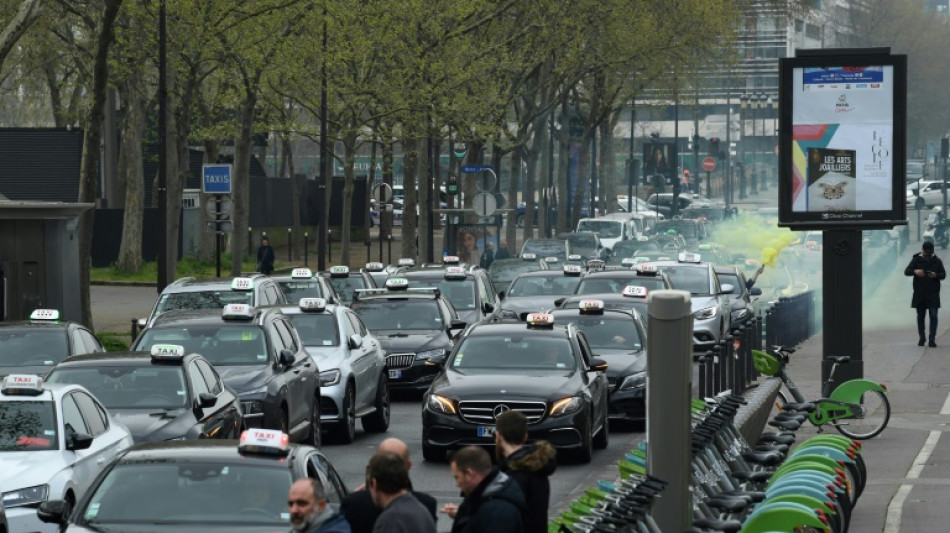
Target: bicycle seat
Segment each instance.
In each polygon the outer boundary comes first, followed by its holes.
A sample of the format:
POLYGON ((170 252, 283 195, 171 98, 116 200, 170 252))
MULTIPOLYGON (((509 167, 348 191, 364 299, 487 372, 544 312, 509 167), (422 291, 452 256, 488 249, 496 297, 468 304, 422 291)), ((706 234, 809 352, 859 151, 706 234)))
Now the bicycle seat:
POLYGON ((824 358, 825 360, 835 362, 833 363, 842 364, 847 363, 851 360, 850 356, 829 356, 824 358))
POLYGON ((801 423, 796 422, 792 420, 770 420, 767 424, 780 429, 791 431, 796 431, 801 427, 801 423))
POLYGON ((772 472, 760 471, 737 471, 731 473, 731 476, 736 479, 744 481, 750 481, 756 483, 767 481, 772 476, 772 472))
POLYGON ((782 462, 785 456, 783 454, 776 452, 765 452, 759 451, 747 450, 742 452, 742 457, 747 461, 765 466, 773 466, 782 462))
POLYGON ((796 349, 792 347, 787 347, 779 345, 774 345, 773 347, 772 345, 772 350, 776 352, 783 352, 790 355, 796 351, 796 349))
POLYGON ((740 531, 743 525, 739 520, 725 520, 709 518, 702 518, 693 521, 693 525, 700 528, 709 530, 720 531, 727 533, 734 533, 740 531))
POLYGON ((706 504, 710 507, 731 513, 736 513, 744 509, 753 503, 750 499, 741 497, 724 497, 716 496, 706 501, 706 504))
POLYGON ((760 442, 783 444, 787 445, 791 445, 795 440, 795 436, 791 434, 770 433, 766 433, 761 435, 759 439, 760 442))
POLYGON ((782 411, 796 411, 809 413, 813 412, 816 408, 815 404, 811 402, 803 402, 799 403, 788 403, 782 406, 782 411))

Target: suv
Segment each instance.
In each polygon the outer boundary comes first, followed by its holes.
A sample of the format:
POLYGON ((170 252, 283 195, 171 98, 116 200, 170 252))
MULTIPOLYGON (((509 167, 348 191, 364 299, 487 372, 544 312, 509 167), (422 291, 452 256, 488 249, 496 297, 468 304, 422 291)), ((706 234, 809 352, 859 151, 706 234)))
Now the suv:
POLYGON ((318 369, 305 349, 290 319, 277 308, 256 309, 244 304, 228 304, 222 310, 173 311, 159 316, 135 341, 133 350, 149 351, 157 343, 183 346, 185 351, 198 353, 211 363, 224 382, 238 393, 247 426, 277 429, 289 434, 292 439, 320 446, 320 390, 318 369))
POLYGON ((253 307, 288 303, 286 297, 276 281, 262 274, 250 274, 246 276, 231 278, 216 278, 200 279, 193 277, 180 278, 169 285, 162 291, 149 317, 138 321, 140 327, 150 326, 160 314, 173 310, 221 309, 228 304, 243 304, 253 307))

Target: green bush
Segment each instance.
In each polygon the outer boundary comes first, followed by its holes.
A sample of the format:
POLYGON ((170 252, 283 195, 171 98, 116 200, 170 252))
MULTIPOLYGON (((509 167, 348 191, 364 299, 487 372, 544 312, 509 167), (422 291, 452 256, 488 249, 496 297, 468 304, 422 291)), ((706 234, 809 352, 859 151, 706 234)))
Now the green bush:
POLYGON ((99 332, 97 336, 108 352, 115 352, 128 351, 131 340, 129 335, 115 332, 99 332), (126 339, 130 339, 127 342, 126 339))

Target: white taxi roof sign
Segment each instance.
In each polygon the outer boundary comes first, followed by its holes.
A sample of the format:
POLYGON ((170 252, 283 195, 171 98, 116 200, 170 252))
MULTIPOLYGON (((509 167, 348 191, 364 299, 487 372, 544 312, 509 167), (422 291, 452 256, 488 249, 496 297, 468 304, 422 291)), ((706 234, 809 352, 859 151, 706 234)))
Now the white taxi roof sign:
POLYGON ((25 374, 12 374, 3 378, 2 382, 0 382, 0 393, 7 395, 40 395, 43 391, 43 380, 39 375, 25 374))
POLYGON ((581 314, 603 314, 605 307, 603 300, 595 299, 586 299, 579 302, 579 309, 581 314))
POLYGON ((247 304, 241 304, 233 303, 225 305, 222 312, 222 317, 225 319, 251 319, 254 315, 254 308, 247 304))
POLYGON ((563 266, 563 271, 566 276, 579 276, 582 271, 581 265, 571 264, 567 264, 563 266))
POLYGON ((526 321, 529 329, 534 328, 553 328, 554 323, 554 319, 553 315, 546 313, 531 313, 526 316, 526 321))
POLYGON ((582 260, 582 256, 579 254, 571 254, 568 256, 568 260, 573 261, 578 261, 582 260))
POLYGON ((640 263, 636 268, 638 274, 643 275, 656 275, 658 272, 656 265, 645 263, 640 263))
POLYGON ((311 269, 307 268, 304 268, 294 268, 291 273, 291 279, 308 279, 313 277, 313 273, 311 269))
POLYGON ((400 258, 398 261, 398 266, 414 267, 415 265, 415 260, 411 258, 400 258))
POLYGON ((637 237, 637 241, 640 242, 645 242, 649 241, 649 237, 641 235, 637 237))
POLYGON ((232 280, 231 285, 232 290, 240 291, 244 291, 253 290, 253 280, 248 277, 237 277, 232 280))
POLYGON ((522 259, 526 261, 531 261, 536 260, 537 256, 535 253, 525 253, 521 255, 522 259))
POLYGON ((460 259, 458 256, 450 255, 445 255, 447 256, 443 256, 443 261, 442 259, 443 264, 450 265, 456 265, 460 263, 460 259))
POLYGON ((298 305, 301 311, 308 312, 321 312, 325 310, 327 303, 326 298, 301 298, 298 305))
POLYGON ((465 268, 460 266, 449 266, 445 268, 444 277, 447 279, 464 279, 466 276, 465 268))
POLYGON ((53 309, 35 309, 30 316, 30 320, 44 320, 55 321, 60 319, 60 314, 59 310, 53 309))
POLYGON ((681 252, 678 257, 678 262, 697 263, 701 263, 701 258, 700 254, 693 253, 689 252, 681 252))
POLYGON ((626 297, 631 297, 644 298, 647 296, 648 292, 647 288, 643 286, 631 286, 625 286, 621 294, 626 297))
POLYGON ((549 256, 544 259, 547 263, 555 263, 559 262, 559 258, 555 256, 549 256))
POLYGON ((369 272, 380 272, 384 270, 385 266, 382 262, 369 262, 365 264, 365 269, 369 272))
POLYGON ((621 261, 621 265, 624 266, 632 266, 637 264, 637 262, 634 258, 630 257, 632 258, 623 258, 621 261))
POLYGON ((329 270, 331 277, 342 276, 348 276, 350 272, 349 266, 344 265, 338 265, 336 266, 332 266, 329 270))
POLYGON ((150 352, 152 359, 180 359, 184 357, 185 353, 184 347, 180 345, 166 344, 156 344, 151 347, 150 352))
POLYGON ((271 430, 252 428, 242 432, 238 447, 239 451, 246 453, 252 453, 276 455, 287 455, 289 444, 289 435, 277 430, 271 430))
POLYGON ((390 290, 404 290, 408 289, 409 283, 408 279, 404 278, 391 278, 386 281, 386 288, 390 290))

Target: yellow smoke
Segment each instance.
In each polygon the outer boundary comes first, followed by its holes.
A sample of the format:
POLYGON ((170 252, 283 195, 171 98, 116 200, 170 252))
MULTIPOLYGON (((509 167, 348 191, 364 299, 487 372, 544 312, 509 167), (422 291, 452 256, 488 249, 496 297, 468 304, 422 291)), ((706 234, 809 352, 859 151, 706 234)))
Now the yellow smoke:
POLYGON ((761 216, 743 213, 739 216, 719 224, 712 234, 712 241, 725 246, 730 253, 743 255, 747 258, 761 257, 761 263, 767 266, 775 266, 783 250, 798 239, 795 233, 786 228, 780 228, 773 223, 769 226, 761 216))

